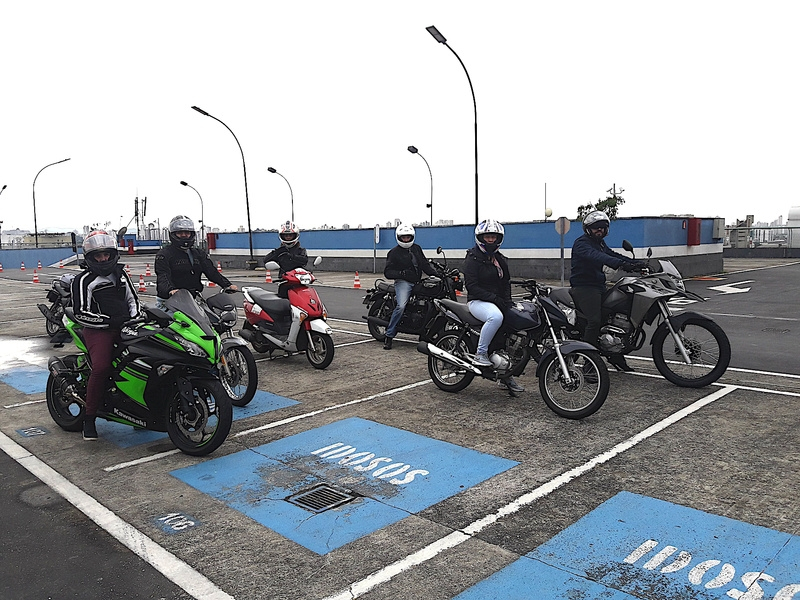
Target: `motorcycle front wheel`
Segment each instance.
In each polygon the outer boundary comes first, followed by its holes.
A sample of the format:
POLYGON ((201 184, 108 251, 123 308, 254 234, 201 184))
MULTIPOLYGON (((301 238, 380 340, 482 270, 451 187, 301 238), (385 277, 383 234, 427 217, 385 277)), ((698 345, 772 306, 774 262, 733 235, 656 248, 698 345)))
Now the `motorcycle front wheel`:
POLYGON ((46 385, 46 402, 49 413, 56 424, 63 430, 73 432, 82 430, 85 410, 84 405, 78 402, 72 392, 77 391, 75 385, 70 386, 70 382, 61 376, 56 377, 51 373, 48 378, 46 385))
POLYGON ((59 302, 54 302, 50 308, 50 311, 55 321, 46 318, 45 323, 47 334, 52 338, 61 328, 60 324, 64 313, 63 305, 59 302))
POLYGON ((691 364, 686 364, 678 346, 666 326, 662 325, 654 332, 652 340, 654 362, 659 372, 670 382, 681 387, 697 388, 706 386, 718 380, 725 372, 730 362, 731 352, 729 340, 721 327, 712 321, 694 318, 688 318, 677 332, 691 360, 691 364))
POLYGON ((334 357, 334 345, 331 336, 317 331, 310 331, 311 338, 306 353, 308 361, 314 368, 321 369, 327 368, 331 363, 334 357))
MULTIPOLYGON (((475 376, 473 372, 450 363, 433 355, 428 355, 428 362, 429 373, 434 384, 440 389, 447 392, 455 393, 464 389, 471 383, 475 376)), ((469 337, 463 338, 459 344, 459 333, 444 333, 436 339, 435 346, 465 361, 469 361, 467 354, 474 354, 476 349, 476 341, 469 337)))
POLYGON ((182 406, 181 396, 176 387, 175 391, 168 404, 167 432, 171 441, 180 451, 193 456, 204 456, 216 450, 225 440, 230 430, 232 422, 232 406, 230 398, 219 381, 210 380, 192 380, 192 399, 188 406, 182 406))
POLYGON ((599 353, 593 351, 577 350, 563 356, 569 373, 570 381, 567 382, 556 354, 552 353, 545 358, 541 366, 542 371, 539 380, 539 387, 543 400, 550 409, 561 417, 571 419, 582 419, 591 415, 601 408, 607 397, 610 385, 609 373, 599 353))
MULTIPOLYGON (((391 318, 395 305, 392 299, 388 297, 384 297, 373 304, 370 308, 368 314, 371 317, 375 317, 388 322, 391 318)), ((368 329, 371 335, 377 340, 381 342, 385 340, 386 327, 377 325, 368 321, 368 329)))
POLYGON ((253 398, 257 389, 258 377, 255 359, 251 351, 246 346, 232 346, 222 352, 228 369, 223 366, 219 368, 221 382, 233 405, 241 407, 247 405, 253 398))

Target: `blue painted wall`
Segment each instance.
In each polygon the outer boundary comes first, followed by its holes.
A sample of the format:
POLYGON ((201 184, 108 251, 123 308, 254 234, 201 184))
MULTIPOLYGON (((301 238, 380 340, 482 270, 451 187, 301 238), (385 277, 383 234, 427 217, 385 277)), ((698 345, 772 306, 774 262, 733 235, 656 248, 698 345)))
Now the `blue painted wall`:
POLYGON ((16 249, 5 249, 0 250, 0 264, 2 264, 4 270, 11 269, 19 269, 23 261, 27 270, 34 270, 40 260, 43 266, 58 265, 60 259, 66 261, 75 257, 70 246, 62 248, 16 249))

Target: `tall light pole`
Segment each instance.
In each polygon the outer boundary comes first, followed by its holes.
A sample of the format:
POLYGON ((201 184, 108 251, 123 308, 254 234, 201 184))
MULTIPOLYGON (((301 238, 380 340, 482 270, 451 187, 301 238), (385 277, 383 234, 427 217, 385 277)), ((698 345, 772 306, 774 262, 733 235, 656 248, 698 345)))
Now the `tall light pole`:
POLYGON ((253 250, 252 231, 251 227, 249 201, 245 161, 243 151, 238 139, 233 132, 224 122, 196 106, 191 106, 192 109, 221 123, 233 136, 240 150, 242 158, 246 200, 247 222, 249 238, 250 259, 246 262, 250 270, 254 270, 257 264, 257 262, 254 257, 253 250))
POLYGON ((426 204, 426 207, 430 208, 430 225, 432 228, 434 223, 433 220, 433 184, 432 173, 428 162, 415 146, 412 145, 407 148, 410 153, 416 154, 422 158, 428 168, 430 177, 430 193, 431 199, 429 204, 426 204))
POLYGON ((38 232, 36 211, 35 192, 35 186, 36 180, 41 172, 48 167, 68 161, 71 158, 67 158, 44 166, 37 174, 33 182, 33 204, 34 218, 35 240, 35 247, 38 248, 38 232))
POLYGON ((201 206, 201 238, 202 240, 201 247, 205 248, 206 238, 204 232, 204 212, 202 196, 200 194, 198 190, 186 182, 184 181, 180 181, 180 184, 184 186, 189 187, 194 190, 197 194, 200 200, 201 206))
POLYGON ((290 191, 291 199, 291 221, 294 222, 294 213, 293 196, 293 192, 290 184, 288 180, 282 174, 278 172, 272 167, 268 167, 268 172, 280 175, 286 182, 289 187, 290 191))
MULTIPOLYGON (((3 222, 4 221, 0 220, 0 248, 2 248, 2 236, 1 238, 2 232, 2 226, 3 222)), ((7 185, 4 184, 0 190, 0 196, 5 189, 6 189, 7 185)))
POLYGON ((467 77, 472 95, 474 111, 474 144, 475 166, 475 224, 479 224, 478 209, 478 147, 477 124, 477 108, 474 90, 469 74, 463 62, 455 51, 447 44, 447 40, 438 30, 435 26, 430 26, 425 29, 433 36, 433 38, 438 42, 445 45, 456 57, 464 70, 467 77))

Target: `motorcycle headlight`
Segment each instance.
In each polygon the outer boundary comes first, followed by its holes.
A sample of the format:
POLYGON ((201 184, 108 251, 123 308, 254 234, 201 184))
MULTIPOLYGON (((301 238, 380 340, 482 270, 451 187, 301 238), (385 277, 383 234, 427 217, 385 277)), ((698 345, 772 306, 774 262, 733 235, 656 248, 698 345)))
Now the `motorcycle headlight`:
POLYGON ((207 354, 200 346, 195 343, 180 337, 177 337, 177 340, 180 345, 183 346, 190 355, 204 358, 207 357, 207 354))

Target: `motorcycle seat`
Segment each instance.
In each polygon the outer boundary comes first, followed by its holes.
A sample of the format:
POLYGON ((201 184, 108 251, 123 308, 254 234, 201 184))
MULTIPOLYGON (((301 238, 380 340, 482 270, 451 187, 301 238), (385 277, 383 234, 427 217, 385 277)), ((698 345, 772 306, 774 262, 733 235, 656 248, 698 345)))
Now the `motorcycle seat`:
POLYGON ((230 297, 225 294, 216 294, 206 299, 206 304, 217 312, 224 312, 234 310, 235 306, 230 297))
POLYGON ((467 305, 447 299, 443 299, 439 302, 449 310, 458 316, 458 318, 472 326, 481 327, 484 322, 472 315, 467 305))
POLYGON ((382 292, 395 293, 395 288, 394 283, 390 283, 384 280, 379 280, 376 284, 377 289, 382 292))
POLYGON ((566 287, 553 287, 549 293, 549 297, 555 301, 559 302, 569 307, 575 308, 575 303, 572 297, 570 292, 570 288, 566 287))
POLYGON ((291 315, 291 304, 289 300, 280 297, 275 293, 264 290, 255 290, 249 292, 252 299, 264 310, 272 316, 291 315))

